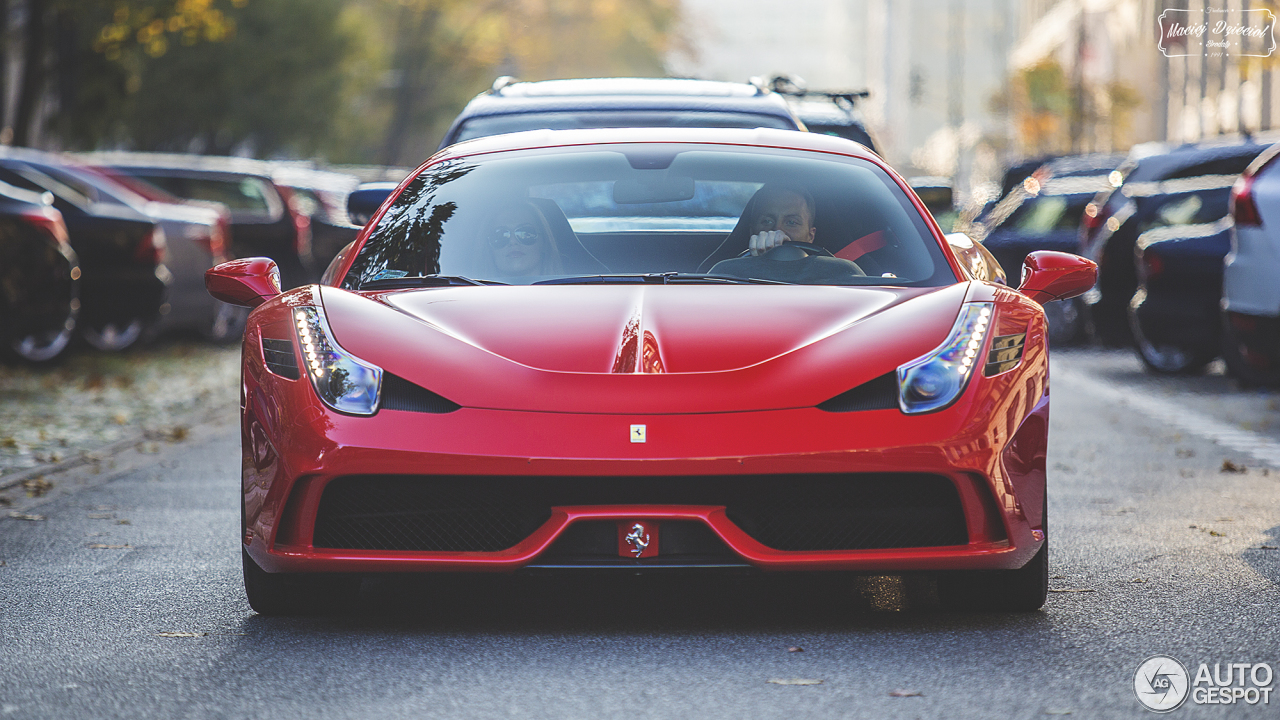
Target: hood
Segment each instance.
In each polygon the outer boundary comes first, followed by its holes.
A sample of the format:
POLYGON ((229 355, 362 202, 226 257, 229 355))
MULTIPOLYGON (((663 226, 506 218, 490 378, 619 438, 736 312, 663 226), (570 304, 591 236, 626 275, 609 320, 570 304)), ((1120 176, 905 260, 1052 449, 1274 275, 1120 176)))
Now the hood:
POLYGON ((632 396, 652 412, 714 411, 810 406, 893 369, 939 345, 952 325, 967 288, 966 283, 942 288, 867 288, 812 286, 624 285, 457 287, 377 293, 366 296, 326 287, 321 288, 327 313, 338 342, 350 352, 465 406, 604 413, 611 395, 632 396))

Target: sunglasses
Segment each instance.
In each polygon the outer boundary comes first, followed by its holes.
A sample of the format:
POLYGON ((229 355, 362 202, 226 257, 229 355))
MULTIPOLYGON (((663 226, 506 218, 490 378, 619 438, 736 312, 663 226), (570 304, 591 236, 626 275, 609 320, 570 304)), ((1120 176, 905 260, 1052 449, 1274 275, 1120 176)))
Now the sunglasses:
POLYGON ((492 230, 489 235, 488 242, 491 247, 496 250, 507 246, 513 238, 522 245, 531 246, 539 241, 540 236, 537 230, 531 225, 520 225, 513 229, 499 227, 492 230))

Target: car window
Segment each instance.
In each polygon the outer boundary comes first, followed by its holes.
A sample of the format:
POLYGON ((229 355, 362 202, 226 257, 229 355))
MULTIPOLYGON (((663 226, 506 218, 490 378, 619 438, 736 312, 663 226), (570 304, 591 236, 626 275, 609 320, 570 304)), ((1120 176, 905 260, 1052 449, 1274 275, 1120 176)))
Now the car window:
POLYGON ((1228 214, 1229 187, 1196 192, 1171 195, 1159 199, 1159 203, 1148 219, 1140 225, 1140 231, 1161 227, 1171 227, 1211 223, 1221 219, 1228 214))
POLYGON ((956 281, 935 237, 903 191, 881 168, 866 160, 808 152, 703 146, 669 146, 648 144, 516 151, 459 159, 435 165, 410 182, 373 229, 343 281, 344 288, 359 289, 375 281, 434 274, 525 284, 560 278, 622 274, 711 272, 755 279, 818 284, 938 285, 956 281), (737 261, 770 195, 783 194, 806 208, 813 203, 813 241, 833 255, 793 263, 763 263, 779 272, 737 261), (531 262, 536 255, 538 265, 513 270, 512 258, 531 262))
POLYGON ((1065 230, 1075 230, 1078 226, 1085 207, 1088 203, 1088 198, 1080 198, 1059 195, 1034 198, 1024 203, 1010 218, 1005 224, 1027 234, 1036 235, 1065 230))
POLYGON ((566 129, 638 127, 684 127, 796 129, 795 124, 777 116, 750 113, 674 111, 583 111, 579 112, 544 112, 478 116, 466 119, 459 129, 455 142, 501 134, 541 129, 561 130, 566 129))
POLYGON ((277 216, 282 206, 279 196, 269 182, 263 179, 250 176, 221 178, 209 177, 187 177, 136 170, 128 170, 129 174, 142 179, 174 195, 187 199, 222 203, 233 212, 249 212, 266 215, 277 216))

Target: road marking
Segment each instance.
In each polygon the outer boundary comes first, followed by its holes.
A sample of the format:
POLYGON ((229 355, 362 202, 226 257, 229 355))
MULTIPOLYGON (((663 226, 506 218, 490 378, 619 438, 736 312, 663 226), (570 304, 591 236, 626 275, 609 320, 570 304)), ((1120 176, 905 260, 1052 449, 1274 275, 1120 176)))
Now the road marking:
POLYGON ((1053 369, 1053 378, 1109 400, 1126 405, 1152 418, 1166 423, 1189 433, 1215 442, 1234 451, 1243 453, 1274 468, 1280 469, 1280 443, 1265 436, 1190 410, 1178 404, 1147 395, 1143 395, 1059 366, 1053 369))

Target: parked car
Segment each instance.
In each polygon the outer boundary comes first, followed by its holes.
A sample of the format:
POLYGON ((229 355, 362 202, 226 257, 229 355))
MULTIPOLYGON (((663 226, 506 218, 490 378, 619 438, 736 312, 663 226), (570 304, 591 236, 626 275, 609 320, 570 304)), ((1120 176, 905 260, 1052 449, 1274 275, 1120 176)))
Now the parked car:
POLYGON ((828 91, 810 90, 803 79, 792 75, 775 75, 766 82, 760 78, 752 78, 751 83, 768 89, 783 96, 808 131, 840 137, 858 142, 874 152, 879 152, 863 117, 857 108, 857 102, 869 96, 869 91, 828 91))
POLYGON ((358 178, 350 174, 320 170, 284 163, 273 163, 274 167, 272 177, 296 215, 307 219, 311 240, 312 276, 316 275, 315 269, 321 269, 327 266, 342 248, 354 240, 359 231, 359 226, 352 224, 347 214, 347 197, 359 184, 358 178))
POLYGON ((1222 298, 1223 320, 1223 357, 1230 372, 1242 383, 1248 385, 1280 385, 1280 165, 1275 161, 1280 152, 1280 143, 1270 147, 1251 162, 1232 187, 1230 205, 1232 221, 1230 253, 1225 257, 1222 298))
POLYGON ((124 204, 103 201, 95 187, 64 176, 56 178, 31 163, 45 154, 9 148, 0 156, 0 181, 25 189, 54 195, 53 205, 62 214, 81 269, 78 332, 90 345, 103 350, 121 350, 138 342, 159 317, 172 276, 163 264, 166 242, 164 230, 157 222, 139 210, 124 204))
POLYGON ((52 194, 33 192, 0 181, 0 347, 7 354, 29 362, 48 362, 60 357, 72 339, 80 306, 79 295, 80 268, 61 214, 52 204, 54 200, 52 194))
POLYGON ((107 169, 73 166, 67 169, 90 181, 100 183, 105 176, 113 185, 101 187, 102 196, 137 207, 140 200, 145 202, 139 208, 160 222, 166 233, 165 264, 173 276, 166 305, 155 331, 192 330, 215 342, 225 342, 240 338, 246 313, 241 308, 214 300, 208 296, 203 283, 204 271, 231 258, 230 243, 230 212, 220 203, 187 200, 174 196, 143 180, 107 169), (126 187, 130 193, 121 192, 118 186, 126 187))
POLYGON ((602 78, 519 82, 511 77, 499 77, 490 90, 472 99, 454 120, 439 146, 443 148, 465 140, 527 130, 626 127, 692 127, 805 129, 780 95, 752 84, 669 78, 602 78))
MULTIPOLYGON (((973 234, 998 260, 1007 272, 1018 272, 1027 254, 1036 250, 1077 251, 1079 224, 1086 205, 1102 188, 1107 187, 1109 174, 1124 160, 1123 156, 1109 154, 1058 157, 1042 165, 1009 192, 971 226, 973 234)), ((1078 300, 1052 302, 1044 309, 1049 319, 1051 340, 1059 344, 1084 339, 1085 327, 1078 300)))
POLYGON ((1170 148, 1158 145, 1139 146, 1110 177, 1110 185, 1098 193, 1086 207, 1080 227, 1079 253, 1099 263, 1099 286, 1082 297, 1093 330, 1105 344, 1128 347, 1134 340, 1129 319, 1129 307, 1138 286, 1135 245, 1141 230, 1164 201, 1162 196, 1194 191, 1228 188, 1251 161, 1265 149, 1265 145, 1232 141, 1186 145, 1170 148))
POLYGON ((306 216, 294 210, 273 179, 273 167, 268 163, 251 159, 150 153, 103 152, 80 154, 76 157, 89 164, 108 168, 148 182, 173 195, 184 199, 222 203, 231 213, 231 251, 237 257, 260 256, 270 257, 278 263, 286 288, 312 281, 310 221, 306 216))
POLYGON ((982 256, 965 264, 922 211, 905 182, 863 145, 825 135, 770 130, 645 128, 519 133, 460 143, 436 155, 383 204, 329 284, 280 292, 270 260, 245 258, 209 271, 209 288, 218 298, 252 307, 243 348, 242 544, 246 594, 258 613, 292 613, 351 592, 353 572, 513 572, 521 568, 692 571, 712 569, 939 573, 939 596, 954 606, 1032 610, 1045 602, 1048 574, 1044 469, 1048 419, 1046 328, 1040 302, 1092 287, 1094 264, 1076 256, 1043 251, 1028 256, 1019 292, 995 282, 982 256), (786 235, 786 243, 752 256, 747 238, 766 232, 786 235))
POLYGON ((1139 224, 1135 250, 1138 285, 1130 304, 1129 315, 1135 350, 1149 369, 1160 374, 1200 373, 1220 352, 1220 337, 1223 260, 1230 247, 1231 218, 1228 213, 1229 187, 1213 187, 1208 189, 1160 195, 1150 199, 1151 208, 1146 220, 1139 224))

